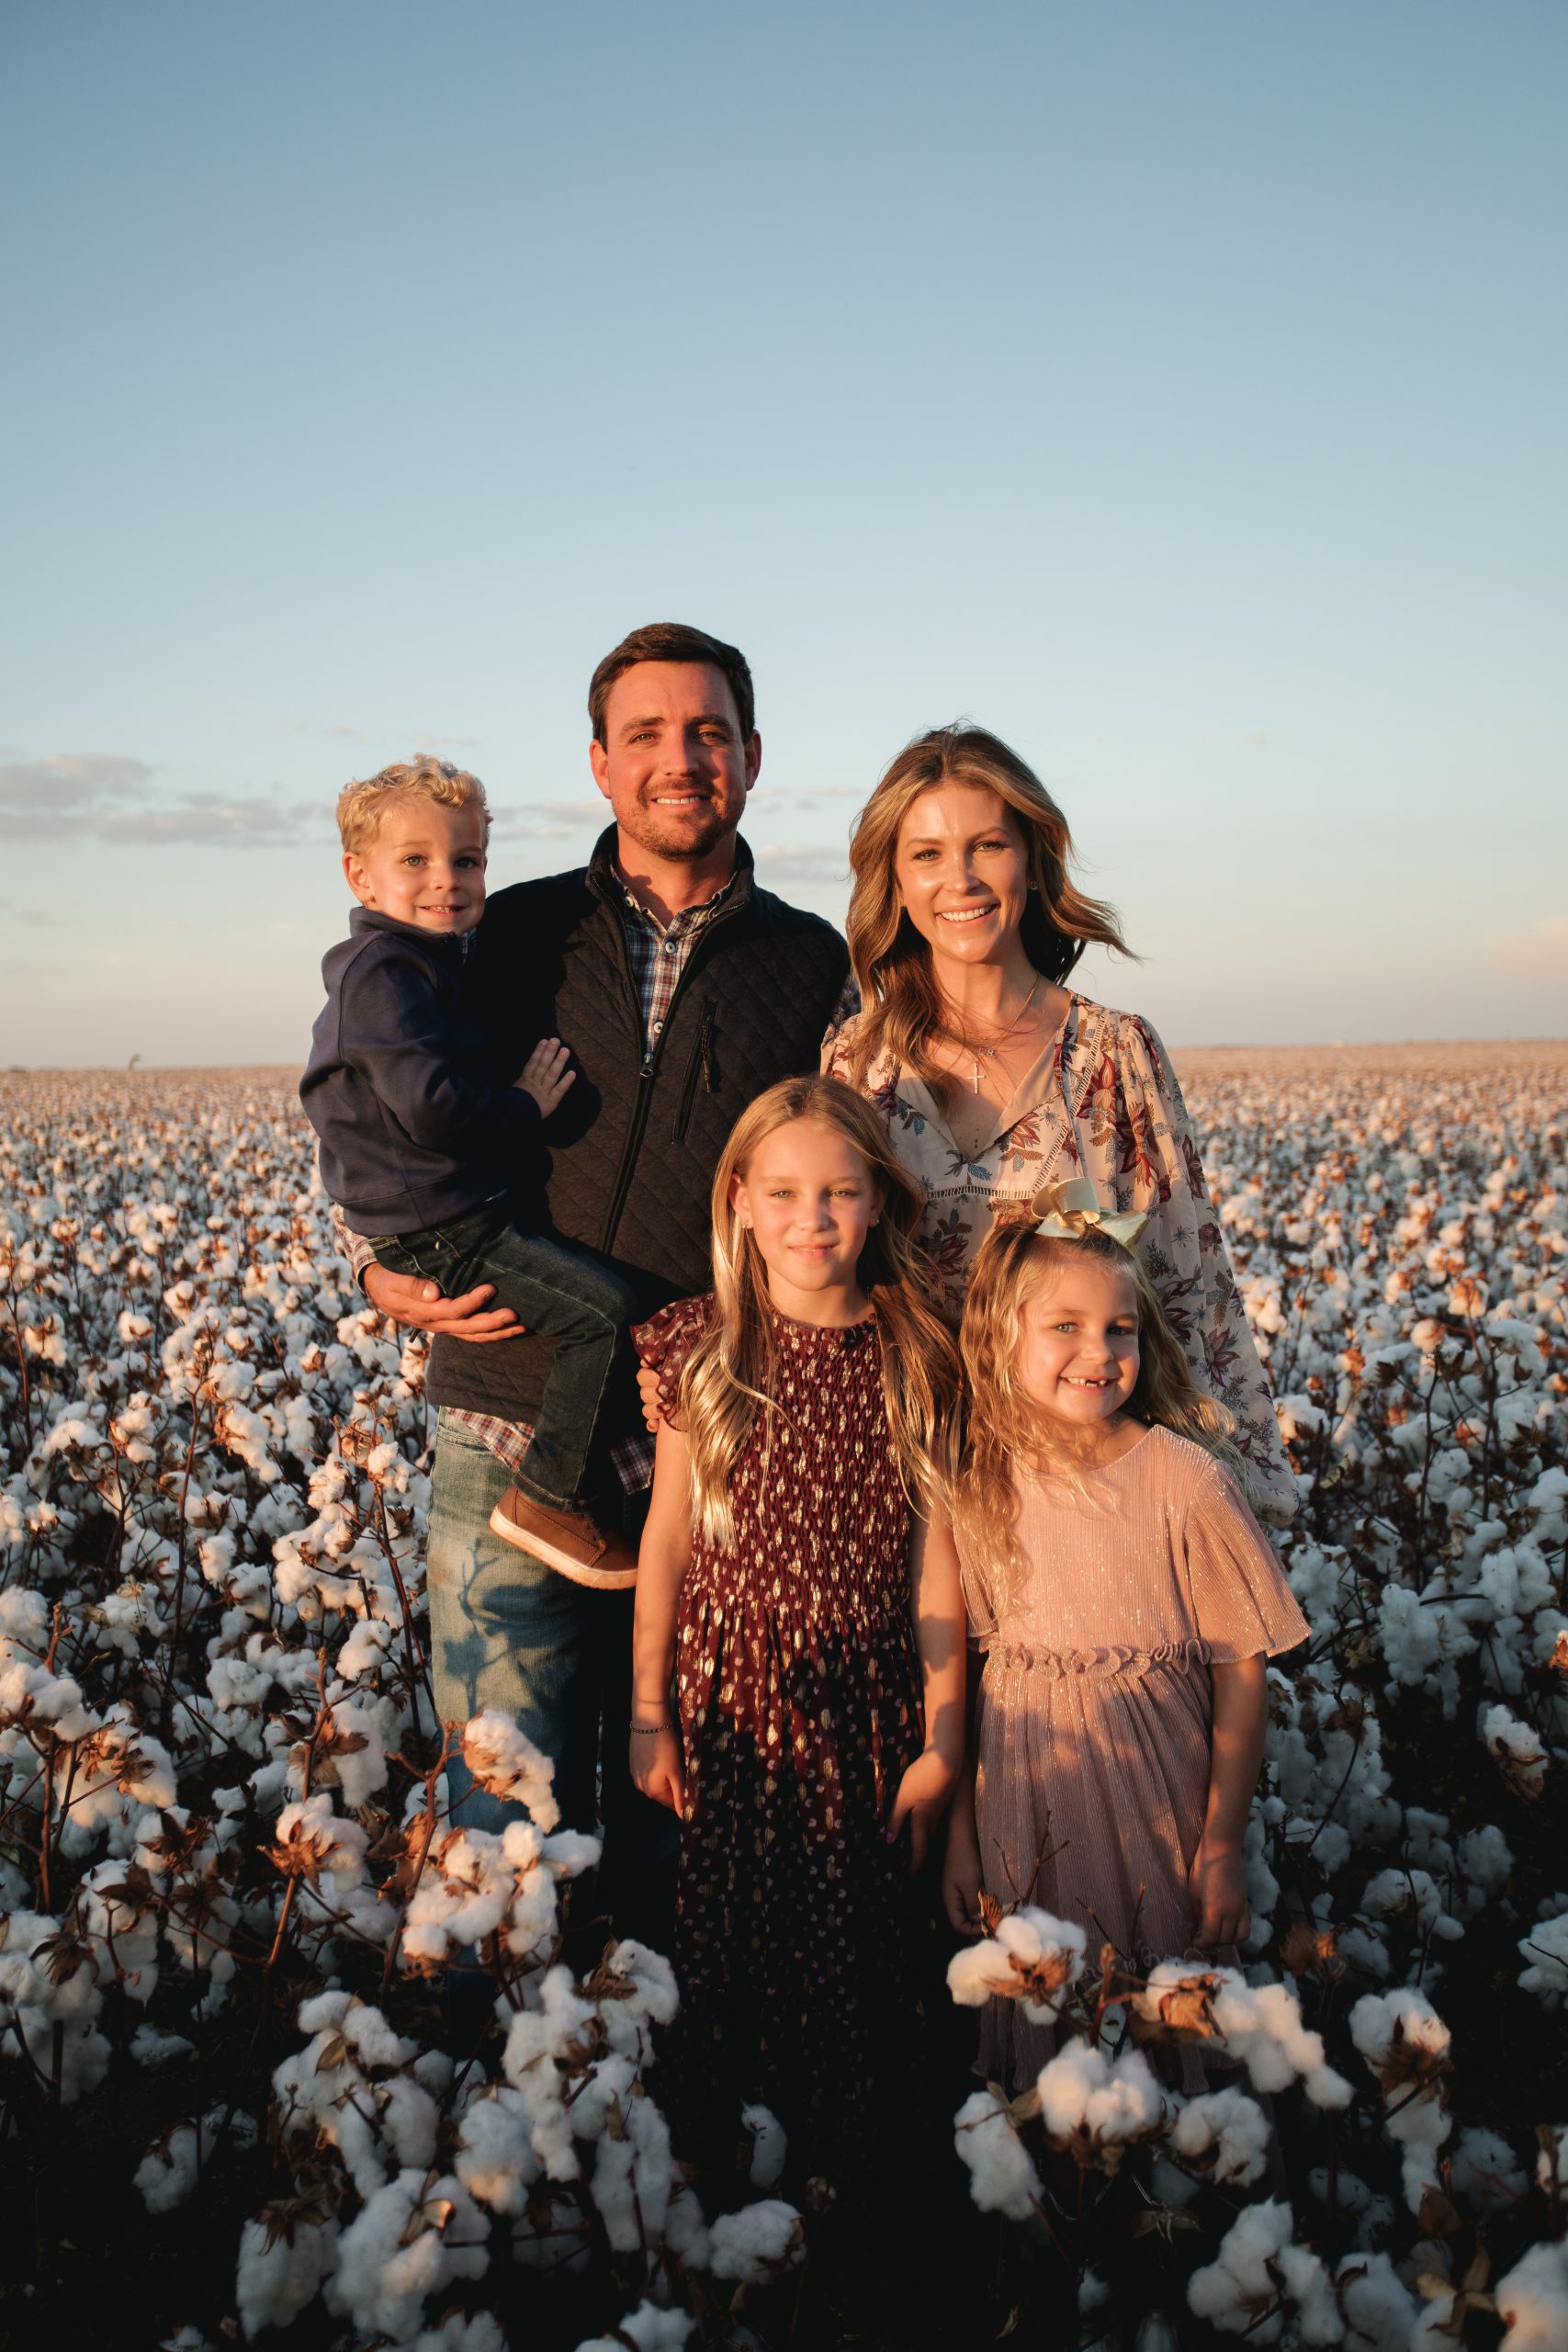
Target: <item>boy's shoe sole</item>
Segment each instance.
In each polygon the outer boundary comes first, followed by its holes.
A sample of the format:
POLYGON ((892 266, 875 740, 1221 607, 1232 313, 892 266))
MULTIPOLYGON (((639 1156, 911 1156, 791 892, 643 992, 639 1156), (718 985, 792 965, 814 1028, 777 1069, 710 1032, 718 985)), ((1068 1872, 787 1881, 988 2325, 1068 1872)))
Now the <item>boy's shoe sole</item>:
POLYGON ((585 1514, 559 1512, 532 1501, 513 1487, 502 1498, 491 1514, 490 1527, 502 1540, 540 1560, 569 1579, 593 1590, 626 1590, 636 1586, 637 1558, 623 1540, 604 1531, 585 1514))

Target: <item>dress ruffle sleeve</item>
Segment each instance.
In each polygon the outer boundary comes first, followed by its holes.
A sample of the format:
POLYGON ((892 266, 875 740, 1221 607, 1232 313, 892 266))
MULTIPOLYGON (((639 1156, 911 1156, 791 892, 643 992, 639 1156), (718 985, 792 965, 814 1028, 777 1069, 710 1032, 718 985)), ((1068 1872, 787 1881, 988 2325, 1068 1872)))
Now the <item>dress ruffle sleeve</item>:
POLYGON ((1230 1410, 1235 1422, 1233 1441, 1242 1457, 1244 1487, 1254 1510, 1270 1524, 1286 1524, 1297 1508, 1297 1488, 1279 1432, 1267 1375, 1245 1315, 1217 1212, 1210 1195, 1184 1101, 1168 1057, 1152 1027, 1139 1017, 1120 1018, 1115 1057, 1115 1119, 1120 1204, 1146 1211, 1150 1218, 1139 1250, 1201 1386, 1230 1410))
POLYGON ((714 1304, 712 1293, 675 1302, 632 1329, 630 1336, 641 1364, 659 1375, 659 1412, 673 1427, 679 1427, 677 1409, 681 1377, 694 1345, 711 1326, 714 1304))
POLYGON ((1230 1473, 1216 1461, 1203 1473, 1185 1516, 1185 1562, 1193 1622, 1214 1663, 1231 1663, 1261 1654, 1271 1656, 1292 1648, 1310 1635, 1311 1628, 1290 1589, 1280 1564, 1230 1473))

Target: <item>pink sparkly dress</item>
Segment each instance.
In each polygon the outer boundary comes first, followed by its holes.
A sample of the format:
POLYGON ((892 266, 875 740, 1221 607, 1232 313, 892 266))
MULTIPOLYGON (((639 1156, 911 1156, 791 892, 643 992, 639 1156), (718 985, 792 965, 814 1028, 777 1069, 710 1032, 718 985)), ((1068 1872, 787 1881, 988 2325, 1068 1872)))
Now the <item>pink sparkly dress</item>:
MULTIPOLYGON (((977 1831, 986 1891, 1004 1904, 1026 1902, 1088 1928, 1091 1956, 1107 1940, 1127 1958, 1182 1956, 1197 1925, 1186 1883, 1201 1835, 1210 1781, 1211 1664, 1290 1650, 1310 1633, 1274 1554, 1229 1472, 1200 1446, 1154 1425, 1124 1456, 1077 1488, 1063 1480, 1015 1476, 1021 1570, 959 1537, 973 1637, 986 1655, 976 1724, 977 1831)), ((999 2079, 1028 2077, 1052 2053, 1052 2034, 993 2000, 983 2023, 982 2066, 999 2079)))

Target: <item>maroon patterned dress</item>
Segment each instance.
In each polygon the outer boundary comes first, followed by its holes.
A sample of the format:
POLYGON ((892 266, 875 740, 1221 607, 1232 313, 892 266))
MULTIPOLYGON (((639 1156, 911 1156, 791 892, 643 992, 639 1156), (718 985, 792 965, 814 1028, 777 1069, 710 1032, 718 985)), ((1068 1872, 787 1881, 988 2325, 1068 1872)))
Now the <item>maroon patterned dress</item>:
MULTIPOLYGON (((676 1678, 687 1787, 678 1883, 675 1964, 682 1999, 660 2089, 682 2154, 736 2135, 738 2100, 761 2098, 780 2115, 802 2164, 839 2175, 884 2129, 916 2066, 921 1941, 905 1838, 889 1847, 884 1826, 903 1771, 923 1746, 919 1666, 911 1611, 908 1512, 887 1427, 875 1325, 828 1330, 774 1316, 778 1401, 765 1476, 761 1412, 731 1482, 735 1548, 719 1554, 697 1533, 679 1603, 676 1678)), ((708 1298, 672 1305, 635 1335, 643 1361, 660 1371, 661 1402, 674 1419, 679 1374, 711 1310, 708 1298)))

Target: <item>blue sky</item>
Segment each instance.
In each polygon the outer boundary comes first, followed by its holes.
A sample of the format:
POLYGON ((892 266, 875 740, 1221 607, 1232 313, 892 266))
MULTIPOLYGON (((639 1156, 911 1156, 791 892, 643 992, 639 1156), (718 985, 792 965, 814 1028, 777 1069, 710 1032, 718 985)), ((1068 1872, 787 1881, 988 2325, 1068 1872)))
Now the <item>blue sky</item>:
POLYGON ((1082 1, 559 7, 355 0, 214 8, 204 0, 8 0, 0 12, 0 312, 7 321, 0 738, 0 1062, 296 1060, 347 907, 327 817, 340 784, 426 744, 475 766, 502 810, 491 881, 578 863, 597 830, 582 700, 592 662, 630 626, 679 616, 740 642, 756 670, 765 761, 750 828, 764 876, 837 916, 850 817, 908 734, 964 712, 1011 740, 1063 800, 1094 889, 1120 903, 1142 966, 1086 965, 1086 987, 1147 1013, 1175 1044, 1568 1032, 1563 729, 1564 90, 1568 19, 1557 0, 1082 1))

